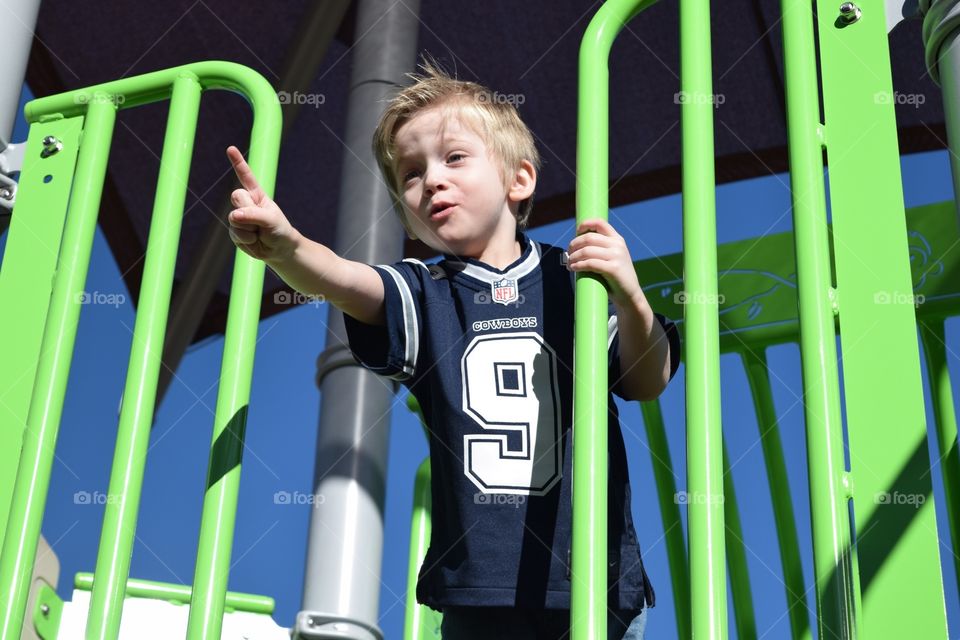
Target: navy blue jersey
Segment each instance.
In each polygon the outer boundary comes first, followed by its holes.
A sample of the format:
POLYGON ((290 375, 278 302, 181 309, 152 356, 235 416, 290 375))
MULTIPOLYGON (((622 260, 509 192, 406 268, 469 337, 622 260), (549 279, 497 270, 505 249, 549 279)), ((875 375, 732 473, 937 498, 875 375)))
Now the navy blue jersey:
MULTIPOLYGON (((386 326, 372 326, 344 316, 350 347, 358 362, 373 372, 401 381, 419 401, 428 428, 432 473, 432 539, 418 578, 417 601, 438 610, 445 606, 502 606, 555 609, 570 608, 570 574, 574 294, 572 276, 562 261, 563 249, 532 241, 518 233, 523 255, 503 271, 479 261, 448 256, 435 266, 412 259, 375 267, 385 287, 386 326)), ((654 594, 643 568, 632 518, 628 468, 616 403, 609 395, 609 607, 634 611, 654 602, 654 594)), ((621 395, 617 319, 611 305, 608 326, 609 378, 613 392, 621 395)), ((674 324, 657 313, 670 341, 672 379, 680 360, 679 338, 674 324)))

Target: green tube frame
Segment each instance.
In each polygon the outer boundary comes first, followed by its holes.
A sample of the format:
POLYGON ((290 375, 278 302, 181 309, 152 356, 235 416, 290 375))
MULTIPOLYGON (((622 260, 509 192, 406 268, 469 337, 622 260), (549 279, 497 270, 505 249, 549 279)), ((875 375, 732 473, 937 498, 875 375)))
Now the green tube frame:
MULTIPOLYGON (((116 111, 172 98, 143 281, 97 563, 87 630, 87 638, 117 638, 127 580, 158 374, 199 101, 201 91, 224 88, 246 97, 255 112, 248 159, 268 196, 274 191, 282 118, 275 92, 265 78, 248 68, 224 61, 210 61, 164 70, 35 100, 25 106, 26 121, 85 116, 85 124, 58 266, 12 499, 10 517, 0 560, 0 638, 19 637, 43 513, 80 310, 79 297, 86 277, 116 111)), ((237 250, 227 326, 222 367, 187 634, 187 638, 220 638, 234 526, 241 456, 265 266, 237 250)))

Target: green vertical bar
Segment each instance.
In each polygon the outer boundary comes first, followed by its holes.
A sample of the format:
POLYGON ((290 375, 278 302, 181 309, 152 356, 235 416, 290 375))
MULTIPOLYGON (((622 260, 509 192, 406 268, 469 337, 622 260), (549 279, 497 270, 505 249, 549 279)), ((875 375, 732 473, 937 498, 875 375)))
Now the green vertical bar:
POLYGON ((931 398, 937 438, 948 524, 950 533, 955 577, 960 589, 960 456, 958 456, 956 415, 949 369, 947 363, 944 321, 941 317, 920 322, 920 332, 931 391, 931 398))
MULTIPOLYGON (((264 264, 237 250, 235 261, 211 449, 187 634, 190 640, 211 640, 220 639, 225 596, 227 589, 239 486, 244 434, 249 400, 264 275, 264 264)), ((266 194, 272 198, 275 184, 282 123, 280 106, 273 90, 264 78, 246 70, 257 77, 247 85, 254 112, 249 163, 266 194)))
POLYGON ((726 548, 730 582, 731 595, 738 640, 756 640, 757 634, 755 615, 753 607, 745 545, 734 484, 730 469, 729 459, 725 441, 722 447, 725 493, 723 502, 726 527, 726 548))
MULTIPOLYGON (((607 426, 608 397, 607 376, 607 293, 601 276, 579 272, 576 277, 575 316, 575 355, 573 495, 571 597, 572 639, 580 640, 606 638, 607 584, 607 461, 608 449, 607 426)), ((608 215, 608 133, 609 75, 607 63, 613 41, 626 22, 640 11, 653 4, 653 0, 608 0, 595 15, 583 37, 579 58, 576 219, 578 224, 585 219, 597 217, 606 220, 608 215)))
MULTIPOLYGON (((818 637, 834 637, 843 640, 855 637, 852 564, 839 394, 839 381, 831 293, 831 277, 824 189, 817 76, 812 9, 810 0, 782 0, 789 161, 797 266, 800 343, 806 427, 809 486, 818 617, 818 637)), ((836 6, 828 9, 835 14, 836 6)))
POLYGON ((49 313, 43 336, 40 359, 31 401, 0 565, 0 638, 11 639, 20 637, 54 454, 81 306, 80 296, 86 279, 109 150, 116 114, 115 106, 107 101, 95 101, 89 105, 77 165, 49 313))
POLYGON ((686 302, 684 309, 685 336, 687 341, 686 378, 688 501, 688 529, 691 570, 691 601, 693 638, 722 640, 727 637, 727 611, 720 388, 717 251, 713 130, 713 109, 710 19, 710 4, 704 0, 680 0, 682 176, 684 283, 686 302))
POLYGON ((0 352, 4 364, 0 368, 0 545, 3 539, 12 498, 20 454, 49 306, 77 155, 79 137, 83 122, 83 116, 34 124, 30 129, 18 190, 16 207, 8 233, 0 275, 0 299, 7 309, 16 309, 15 313, 0 313, 0 352), (61 152, 43 157, 43 139, 52 135, 63 143, 61 152))
POLYGON ((405 609, 404 640, 430 640, 440 637, 441 615, 427 607, 418 603, 416 597, 416 590, 419 571, 430 543, 431 531, 431 472, 429 455, 417 469, 414 490, 414 500, 411 521, 411 528, 405 609))
POLYGON ((802 570, 800 549, 797 534, 797 527, 792 504, 792 499, 778 426, 778 420, 774 405, 765 350, 762 346, 740 352, 753 398, 771 497, 782 568, 792 640, 809 640, 811 633, 802 570))
POLYGON ((670 571, 675 613, 679 640, 691 640, 690 617, 690 594, 689 569, 679 505, 680 499, 675 481, 676 477, 670 454, 659 399, 640 403, 646 432, 662 521, 670 571))
POLYGON ((902 187, 888 36, 884 0, 865 0, 857 3, 862 11, 860 19, 845 25, 834 1, 817 0, 817 9, 835 258, 851 482, 856 537, 854 561, 854 607, 862 596, 862 614, 855 617, 857 637, 947 639, 940 548, 933 498, 912 278, 902 187))
POLYGON ((104 640, 118 638, 126 585, 132 553, 145 464, 171 293, 201 93, 201 88, 194 75, 182 74, 174 83, 144 266, 144 271, 122 404, 117 438, 86 630, 86 637, 104 640))

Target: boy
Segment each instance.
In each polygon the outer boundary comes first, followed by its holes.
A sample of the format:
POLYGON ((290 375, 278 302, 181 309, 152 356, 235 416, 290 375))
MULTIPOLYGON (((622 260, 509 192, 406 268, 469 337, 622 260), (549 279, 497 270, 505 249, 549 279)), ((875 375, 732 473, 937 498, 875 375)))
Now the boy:
MULTIPOLYGON (((584 270, 604 275, 612 299, 608 338, 610 390, 629 400, 649 400, 659 396, 679 366, 679 341, 675 326, 648 306, 623 238, 606 221, 590 220, 581 224, 565 255, 561 249, 529 240, 523 232, 531 210, 539 160, 532 136, 513 106, 478 84, 458 81, 425 63, 424 74, 390 101, 374 135, 374 152, 406 232, 445 256, 437 266, 410 259, 390 265, 371 266, 342 259, 330 250, 301 236, 259 187, 239 151, 232 146, 227 153, 244 188, 233 192, 234 211, 229 215, 231 237, 242 251, 264 261, 292 287, 306 294, 320 294, 343 312, 351 348, 358 362, 374 372, 401 381, 419 400, 428 429, 433 478, 431 544, 419 573, 417 601, 443 612, 443 638, 564 638, 569 634, 573 361, 573 273, 584 270)), ((609 393, 609 638, 642 638, 646 605, 653 606, 655 598, 642 564, 631 514, 628 470, 616 404, 609 393)))

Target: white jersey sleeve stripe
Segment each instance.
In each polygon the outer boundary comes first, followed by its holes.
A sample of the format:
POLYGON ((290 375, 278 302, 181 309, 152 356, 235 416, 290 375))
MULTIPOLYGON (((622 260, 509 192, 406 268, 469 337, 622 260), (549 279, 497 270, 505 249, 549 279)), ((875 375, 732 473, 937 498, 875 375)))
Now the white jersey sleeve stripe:
POLYGON ((378 265, 391 275, 397 286, 401 299, 403 312, 405 337, 403 371, 391 377, 400 380, 412 377, 414 373, 419 351, 419 330, 415 304, 412 292, 404 279, 396 269, 388 265, 378 265))

